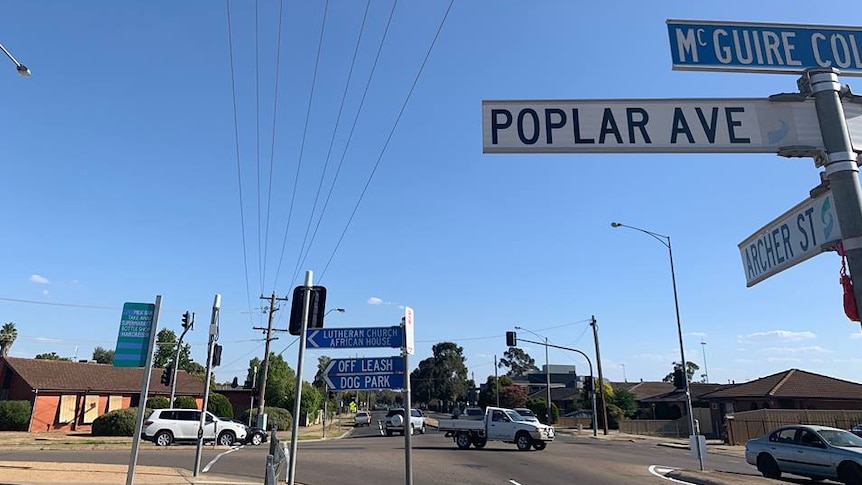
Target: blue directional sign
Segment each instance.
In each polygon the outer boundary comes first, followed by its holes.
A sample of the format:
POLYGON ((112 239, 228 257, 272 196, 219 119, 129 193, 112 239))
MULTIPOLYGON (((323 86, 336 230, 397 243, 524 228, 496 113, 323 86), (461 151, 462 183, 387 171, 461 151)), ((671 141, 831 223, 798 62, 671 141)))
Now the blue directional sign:
POLYGON ((404 345, 403 329, 400 325, 389 327, 312 329, 307 331, 306 348, 325 348, 344 349, 367 348, 400 348, 404 345))
POLYGON ((400 389, 404 387, 404 361, 401 356, 393 357, 354 358, 340 359, 332 359, 324 371, 323 377, 331 390, 361 390, 400 389))
POLYGON ((818 68, 837 68, 842 75, 862 76, 862 28, 854 27, 706 21, 668 20, 667 24, 674 70, 715 70, 745 72, 801 73, 807 69, 818 68))

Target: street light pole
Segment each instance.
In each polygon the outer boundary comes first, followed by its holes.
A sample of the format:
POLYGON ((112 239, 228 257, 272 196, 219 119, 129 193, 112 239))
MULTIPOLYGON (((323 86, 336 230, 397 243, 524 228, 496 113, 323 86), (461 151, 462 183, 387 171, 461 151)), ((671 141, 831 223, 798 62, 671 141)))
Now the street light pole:
POLYGON ((706 343, 702 338, 701 343, 703 356, 704 368, 704 382, 709 383, 708 372, 706 357, 706 354, 705 349, 706 343))
MULTIPOLYGON (((671 240, 670 236, 660 234, 640 228, 623 224, 616 222, 612 222, 611 226, 615 228, 623 227, 635 230, 649 235, 667 247, 669 257, 673 291, 678 336, 681 360, 684 376, 686 405, 689 418, 690 434, 697 436, 699 434, 695 427, 689 380, 684 350, 683 338, 678 301, 678 296, 675 275, 671 240)), ((699 443, 696 443, 697 454, 700 470, 704 470, 704 462, 699 443)))
POLYGON ((16 69, 19 74, 23 77, 29 77, 31 74, 30 70, 16 59, 1 43, 0 46, 0 50, 16 65, 16 69))
POLYGON ((516 326, 515 329, 526 331, 544 340, 546 362, 545 366, 546 382, 546 403, 547 407, 546 416, 546 424, 551 425, 551 409, 552 405, 551 400, 550 373, 548 348, 549 350, 548 338, 530 330, 522 327, 516 326))

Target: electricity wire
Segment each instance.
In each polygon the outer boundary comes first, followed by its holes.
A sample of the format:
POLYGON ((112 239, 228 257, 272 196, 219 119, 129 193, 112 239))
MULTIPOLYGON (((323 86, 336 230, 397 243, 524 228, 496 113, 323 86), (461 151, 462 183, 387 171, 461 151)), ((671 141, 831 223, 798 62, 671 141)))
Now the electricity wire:
MULTIPOLYGON (((274 93, 272 124, 272 133, 270 147, 270 158, 269 181, 266 212, 266 223, 264 249, 264 266, 261 271, 265 274, 268 252, 269 228, 271 212, 272 186, 273 181, 276 128, 278 101, 281 49, 283 25, 283 8, 285 1, 279 2, 279 11, 278 15, 279 19, 277 36, 274 93)), ((277 281, 273 281, 273 293, 275 293, 277 281)))

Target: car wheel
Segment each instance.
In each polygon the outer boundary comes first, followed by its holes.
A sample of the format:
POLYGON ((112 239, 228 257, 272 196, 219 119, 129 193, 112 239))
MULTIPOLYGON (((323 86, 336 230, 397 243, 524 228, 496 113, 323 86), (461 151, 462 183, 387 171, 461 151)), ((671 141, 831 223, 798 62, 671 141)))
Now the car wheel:
POLYGON ((464 432, 460 432, 462 433, 457 434, 455 438, 455 442, 459 449, 468 449, 471 444, 471 438, 469 434, 464 432))
POLYGON ((424 423, 420 429, 420 434, 425 434, 426 432, 426 427, 424 423))
POLYGON ((545 449, 547 445, 547 443, 542 441, 534 441, 533 446, 535 449, 540 451, 545 449))
POLYGON ((780 478, 781 472, 775 460, 771 455, 765 453, 758 456, 757 461, 757 470, 761 472, 764 477, 775 479, 780 478))
POLYGON ((154 437, 153 442, 158 446, 169 446, 173 441, 173 436, 171 432, 166 430, 162 430, 157 433, 154 437))
POLYGON ((259 433, 253 433, 250 441, 252 445, 257 446, 261 445, 263 441, 263 436, 259 433))
POLYGON ((528 433, 522 431, 518 433, 515 440, 518 450, 523 451, 528 451, 531 447, 533 443, 531 438, 528 433))
POLYGON ((236 438, 234 433, 231 431, 223 431, 218 437, 217 441, 219 445, 226 446, 230 446, 234 443, 236 438))
POLYGON ((487 443, 487 439, 485 438, 474 438, 472 442, 473 446, 478 449, 481 449, 485 447, 487 443))
POLYGON ((387 429, 386 431, 386 435, 391 437, 393 435, 393 431, 387 429))
POLYGON ((858 485, 862 484, 862 469, 856 463, 846 462, 838 466, 838 477, 840 481, 846 485, 858 485))

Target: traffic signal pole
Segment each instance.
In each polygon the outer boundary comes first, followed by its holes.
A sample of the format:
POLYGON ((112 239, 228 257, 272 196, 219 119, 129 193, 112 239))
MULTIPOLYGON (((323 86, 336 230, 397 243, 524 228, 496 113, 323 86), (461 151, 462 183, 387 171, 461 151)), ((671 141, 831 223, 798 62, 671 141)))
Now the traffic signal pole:
MULTIPOLYGON (((197 437, 197 445, 194 465, 193 476, 198 478, 200 471, 205 421, 212 378, 211 372, 213 355, 215 344, 219 337, 219 316, 221 295, 216 293, 213 305, 211 323, 209 329, 209 341, 207 357, 207 362, 205 378, 205 389, 203 398, 197 437)), ((214 429, 215 433, 214 440, 218 440, 217 429, 214 429)))
POLYGON ((178 341, 176 354, 172 370, 172 374, 170 384, 171 384, 170 403, 170 407, 173 407, 175 398, 177 376, 183 339, 187 332, 193 329, 194 319, 194 313, 186 312, 183 314, 182 325, 184 329, 180 336, 178 341))

